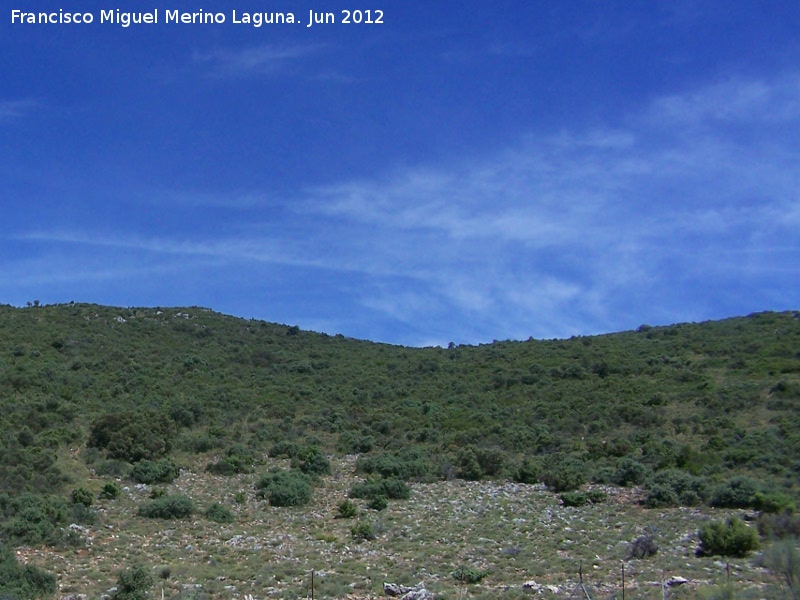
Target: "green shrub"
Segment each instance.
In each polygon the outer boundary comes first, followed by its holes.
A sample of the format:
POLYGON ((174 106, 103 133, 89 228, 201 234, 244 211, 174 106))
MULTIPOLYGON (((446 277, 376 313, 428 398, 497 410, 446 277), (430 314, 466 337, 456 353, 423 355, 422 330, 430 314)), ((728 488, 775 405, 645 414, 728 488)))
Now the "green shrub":
POLYGON ((12 497, 5 494, 0 495, 0 513, 5 518, 2 527, 3 536, 13 545, 37 545, 43 543, 52 544, 57 542, 60 534, 60 528, 67 524, 68 506, 62 497, 25 493, 12 497))
POLYGON ((22 599, 47 598, 52 597, 56 591, 56 576, 32 565, 20 565, 17 561, 15 554, 10 548, 0 545, 0 597, 7 598, 18 598, 22 599))
POLYGON ((484 570, 480 570, 475 568, 462 566, 451 573, 452 577, 457 581, 468 584, 474 584, 478 583, 490 573, 484 570))
POLYGON ((757 492, 754 499, 753 508, 768 514, 794 513, 796 509, 795 501, 790 497, 780 492, 757 492))
POLYGON ((117 579, 117 589, 113 596, 113 600, 145 600, 148 596, 149 589, 153 586, 154 582, 153 578, 148 569, 141 565, 135 565, 120 572, 117 579))
POLYGON ((386 496, 377 496, 372 498, 371 498, 367 504, 367 508, 378 511, 382 511, 388 507, 388 500, 386 496))
POLYGON ((575 491, 571 491, 569 492, 564 492, 559 496, 564 506, 571 507, 578 507, 583 506, 589 503, 589 499, 586 493, 575 491))
POLYGON ((175 424, 167 415, 152 411, 143 412, 125 412, 109 414, 95 420, 91 427, 87 447, 105 449, 109 457, 134 463, 145 459, 154 460, 164 456, 171 450, 173 440, 177 432, 175 424))
POLYGON ((587 479, 587 469, 586 464, 582 461, 573 457, 555 454, 550 456, 546 457, 541 476, 542 482, 552 491, 557 493, 575 490, 585 483, 587 479))
POLYGON ((81 504, 86 507, 91 507, 94 501, 94 497, 92 493, 84 488, 77 488, 72 490, 70 497, 72 504, 81 504))
POLYGON ((179 476, 180 470, 176 463, 171 459, 163 459, 156 461, 145 459, 135 464, 131 470, 130 477, 134 482, 144 484, 170 483, 179 476))
POLYGON ((67 513, 68 521, 82 525, 92 525, 97 522, 98 514, 96 511, 82 503, 74 503, 69 506, 67 513))
POLYGON ((651 473, 651 470, 645 465, 636 460, 629 457, 625 457, 617 460, 616 468, 613 477, 613 482, 623 487, 643 485, 651 473))
POLYGON ((340 434, 337 445, 337 450, 344 454, 363 454, 371 451, 375 442, 374 437, 370 435, 347 431, 340 434))
POLYGON ((526 456, 516 467, 513 472, 513 480, 519 483, 530 484, 535 484, 541 481, 541 476, 543 469, 541 462, 526 456))
POLYGON ((308 446, 298 451, 299 452, 292 460, 291 466, 308 475, 315 476, 326 475, 331 473, 331 467, 329 461, 316 446, 308 446))
POLYGON ((705 480, 678 469, 666 469, 656 473, 647 482, 646 487, 647 495, 644 501, 645 506, 652 508, 683 506, 695 506, 701 504, 708 497, 707 486, 705 480))
POLYGON ((471 446, 467 446, 459 451, 456 458, 456 473, 458 477, 468 480, 479 480, 485 477, 495 477, 500 474, 505 464, 506 457, 504 452, 496 449, 471 446))
POLYGON ((714 507, 729 508, 754 508, 757 496, 760 492, 761 485, 752 478, 745 476, 738 476, 716 487, 713 492, 709 504, 714 507))
POLYGON ((355 504, 351 500, 346 499, 338 505, 338 510, 336 518, 341 518, 348 519, 356 517, 358 513, 358 510, 355 504))
POLYGON ((268 451, 268 456, 272 458, 292 458, 296 456, 299 450, 298 446, 294 443, 286 441, 281 441, 274 444, 268 451))
POLYGON ((215 474, 227 476, 243 473, 251 473, 253 470, 253 465, 256 459, 255 453, 250 449, 238 444, 231 447, 227 450, 226 455, 215 463, 209 463, 206 468, 207 471, 215 474))
POLYGON ((224 506, 218 503, 214 503, 205 511, 205 515, 209 520, 223 524, 235 522, 235 516, 231 510, 224 506))
POLYGON ((731 518, 724 522, 720 521, 710 521, 702 525, 698 532, 701 541, 700 550, 700 555, 715 555, 739 557, 744 557, 751 552, 758 549, 759 543, 757 531, 753 528, 748 527, 744 522, 737 518, 731 518))
POLYGON ((349 497, 354 498, 373 499, 382 496, 389 499, 408 499, 410 496, 410 487, 403 481, 396 479, 370 479, 365 482, 353 484, 348 493, 349 497))
POLYGON ((761 514, 757 523, 759 533, 765 538, 770 539, 800 538, 800 516, 787 513, 782 513, 778 514, 761 514))
POLYGON ((353 538, 360 541, 363 540, 369 541, 374 540, 377 538, 374 528, 370 523, 361 522, 351 527, 351 534, 353 538))
POLYGON ((166 495, 158 498, 139 508, 139 515, 147 518, 170 519, 181 519, 190 517, 194 512, 194 505, 191 499, 183 495, 166 495))
POLYGON ((107 482, 103 487, 99 495, 100 499, 114 499, 118 498, 121 492, 119 485, 115 482, 107 482))
POLYGON ((379 455, 359 458, 356 464, 356 471, 371 474, 376 474, 388 479, 398 479, 406 481, 423 479, 430 474, 431 467, 430 460, 419 451, 407 451, 399 453, 384 453, 379 455))
POLYGON ((800 597, 800 552, 797 548, 797 539, 784 539, 774 543, 764 552, 763 559, 763 564, 779 578, 788 588, 792 593, 795 599, 800 597))
POLYGON ((298 472, 279 469, 274 469, 260 479, 256 485, 257 497, 268 499, 270 505, 280 507, 302 506, 311 502, 312 490, 308 477, 304 474, 298 472))

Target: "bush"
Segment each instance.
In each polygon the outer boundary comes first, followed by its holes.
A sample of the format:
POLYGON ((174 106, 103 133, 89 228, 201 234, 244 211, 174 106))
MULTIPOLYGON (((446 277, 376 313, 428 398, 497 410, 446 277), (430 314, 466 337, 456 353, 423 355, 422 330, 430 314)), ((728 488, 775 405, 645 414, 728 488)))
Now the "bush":
POLYGON ((516 467, 513 472, 513 478, 515 482, 526 484, 535 484, 541 481, 541 474, 543 470, 541 463, 538 461, 529 457, 525 457, 516 467))
POLYGON ((106 415, 94 421, 91 428, 87 447, 105 449, 109 457, 134 463, 144 459, 154 460, 164 456, 171 450, 173 440, 177 432, 175 424, 167 415, 152 411, 143 412, 125 412, 106 415))
POLYGON ((340 434, 337 446, 338 451, 345 454, 363 454, 371 451, 375 443, 373 436, 366 434, 359 434, 347 431, 340 434))
POLYGON ((569 456, 559 455, 550 455, 545 461, 541 478, 543 483, 552 491, 557 493, 575 490, 585 483, 587 479, 587 469, 585 463, 580 460, 569 456))
POLYGON ((370 457, 360 457, 355 465, 357 471, 369 474, 377 474, 388 479, 399 479, 405 481, 422 479, 430 473, 430 461, 420 453, 413 450, 400 453, 386 453, 370 457))
POLYGON ((569 492, 565 492, 560 495, 560 498, 564 506, 571 507, 578 507, 583 506, 589 503, 589 499, 586 493, 576 491, 569 492))
POLYGON ((648 558, 654 556, 658 550, 658 546, 652 535, 646 534, 637 538, 631 543, 626 560, 648 558))
POLYGON ((475 569, 475 568, 462 566, 451 573, 452 577, 457 581, 468 584, 475 584, 479 582, 488 575, 488 571, 475 569))
POLYGON ((652 471, 645 465, 636 460, 629 457, 625 457, 617 461, 616 468, 613 477, 613 482, 623 487, 643 485, 652 471))
POLYGON ((456 468, 457 476, 463 479, 470 480, 478 480, 484 477, 494 477, 500 475, 505 463, 505 453, 497 449, 469 446, 459 451, 456 460, 456 468))
POLYGON ((338 510, 336 518, 341 518, 348 519, 353 518, 357 516, 358 512, 356 505, 351 501, 346 499, 338 505, 338 510))
POLYGON ((52 544, 56 542, 60 534, 60 528, 66 524, 68 511, 66 502, 60 497, 26 493, 11 497, 5 494, 0 495, 0 511, 5 521, 2 525, 3 536, 13 545, 37 545, 43 543, 52 544))
POLYGON ((147 518, 170 519, 181 519, 190 517, 194 512, 194 505, 191 499, 183 495, 166 495, 156 499, 145 505, 139 508, 139 515, 147 518))
POLYGON ((134 482, 143 484, 170 483, 179 476, 180 470, 174 461, 170 459, 165 459, 154 461, 144 459, 134 465, 130 473, 130 477, 134 482))
POLYGON ((114 600, 145 600, 148 596, 148 591, 153 585, 154 581, 152 576, 148 570, 142 565, 136 565, 120 572, 117 581, 117 589, 113 596, 114 600))
POLYGON ((93 505, 94 499, 93 494, 89 491, 84 488, 77 488, 72 491, 70 497, 72 504, 80 504, 88 508, 93 505))
POLYGON ((253 465, 256 459, 255 453, 251 450, 238 444, 231 447, 227 450, 226 455, 215 463, 209 463, 206 468, 207 471, 215 474, 227 476, 243 473, 251 473, 253 470, 253 465))
POLYGON ((757 525, 759 533, 765 538, 771 539, 800 538, 800 516, 789 514, 791 513, 783 513, 781 514, 763 514, 759 517, 757 525))
POLYGON ((330 462, 321 452, 316 446, 307 446, 299 451, 292 461, 291 466, 298 469, 305 474, 313 476, 326 475, 331 473, 330 462))
POLYGON ((297 455, 299 449, 297 445, 291 442, 285 441, 281 441, 274 444, 268 451, 268 456, 272 458, 292 458, 297 455))
POLYGON ((742 476, 732 478, 727 482, 716 487, 711 495, 710 505, 714 507, 729 508, 755 508, 756 497, 760 492, 761 485, 750 477, 742 476))
POLYGON ((794 598, 800 597, 800 552, 797 548, 797 541, 793 539, 786 539, 773 543, 763 555, 763 564, 777 576, 792 591, 794 598))
POLYGON ((52 597, 56 591, 56 576, 32 565, 20 565, 12 551, 4 546, 0 546, 0 597, 7 598, 43 598, 52 597))
POLYGON ((271 470, 256 483, 257 497, 268 499, 270 505, 280 507, 300 506, 308 504, 311 500, 312 490, 307 475, 298 472, 279 469, 271 470))
POLYGON ((386 496, 377 496, 370 499, 367 505, 367 508, 378 511, 382 511, 388 507, 388 500, 386 496))
POLYGON ((369 541, 374 540, 377 538, 374 528, 371 524, 362 522, 355 525, 351 528, 351 534, 353 538, 360 541, 363 540, 369 541))
POLYGON ((731 518, 724 522, 720 521, 709 521, 702 526, 698 532, 701 542, 700 555, 715 555, 739 557, 744 557, 751 552, 758 549, 759 543, 757 531, 747 526, 744 522, 737 518, 731 518))
POLYGON ((205 515, 209 520, 223 524, 235 522, 235 516, 231 510, 224 506, 218 503, 214 503, 205 511, 205 515))
POLYGON ((67 512, 68 520, 72 523, 83 525, 94 525, 97 521, 98 515, 97 511, 94 510, 82 503, 75 503, 70 505, 67 512))
POLYGON ((120 496, 121 491, 119 485, 115 482, 107 482, 103 487, 99 495, 100 499, 115 499, 120 496))
POLYGON ((372 479, 362 483, 353 484, 348 494, 350 498, 374 499, 382 496, 389 499, 408 499, 410 496, 410 487, 403 481, 396 479, 372 479))
POLYGON ((753 506, 756 510, 771 514, 790 514, 794 512, 796 508, 794 500, 785 494, 778 492, 758 492, 755 496, 753 506))
POLYGON ((704 479, 677 469, 666 469, 658 472, 649 479, 646 485, 647 495, 643 503, 650 508, 671 507, 678 506, 695 506, 701 504, 707 496, 707 487, 704 479))

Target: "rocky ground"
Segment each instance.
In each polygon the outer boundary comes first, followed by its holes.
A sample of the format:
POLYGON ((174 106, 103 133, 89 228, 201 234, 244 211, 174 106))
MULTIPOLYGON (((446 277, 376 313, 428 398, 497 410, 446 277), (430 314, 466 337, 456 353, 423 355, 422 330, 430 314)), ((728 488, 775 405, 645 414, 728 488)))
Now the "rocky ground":
MULTIPOLYGON (((697 509, 646 510, 639 505, 636 490, 606 487, 607 502, 571 509, 541 486, 501 482, 448 481, 413 485, 409 501, 391 501, 383 512, 372 511, 359 504, 359 516, 352 520, 336 518, 337 507, 356 478, 353 457, 332 460, 333 474, 324 479, 309 506, 297 509, 271 507, 254 495, 254 481, 271 466, 288 466, 285 461, 269 460, 255 474, 224 477, 207 474, 200 465, 185 470, 166 490, 191 496, 200 511, 193 519, 163 521, 138 517, 137 507, 150 499, 150 487, 119 481, 124 491, 119 499, 98 501, 99 518, 94 525, 75 530, 83 542, 69 548, 18 548, 19 561, 38 565, 58 575, 58 598, 101 598, 113 589, 119 569, 138 563, 150 567, 156 581, 152 597, 241 599, 310 598, 313 576, 314 598, 374 599, 388 597, 385 582, 411 588, 418 584, 436 598, 584 598, 581 581, 592 599, 622 598, 623 567, 625 579, 625 598, 698 599, 714 585, 731 581, 742 598, 782 598, 776 578, 751 559, 696 558, 697 528, 704 519, 727 517, 732 511, 697 509), (659 548, 655 557, 627 560, 631 542, 645 533, 652 534, 659 548), (216 501, 228 506, 238 518, 234 524, 221 525, 208 520, 200 512, 216 501), (378 536, 372 541, 356 541, 350 531, 358 521, 370 524, 378 536), (465 584, 452 576, 457 568, 486 575, 477 584, 465 584)), ((91 484, 99 490, 109 478, 98 478, 91 484)))

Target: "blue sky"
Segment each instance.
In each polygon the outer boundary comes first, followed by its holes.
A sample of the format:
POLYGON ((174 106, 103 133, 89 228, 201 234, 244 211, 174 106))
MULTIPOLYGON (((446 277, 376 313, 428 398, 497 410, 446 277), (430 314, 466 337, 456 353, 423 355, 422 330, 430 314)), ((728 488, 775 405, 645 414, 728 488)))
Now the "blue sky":
POLYGON ((2 10, 0 32, 0 303, 81 301, 123 306, 206 306, 225 313, 384 342, 423 345, 597 334, 653 325, 800 308, 800 2, 634 1, 619 2, 449 1, 418 3, 400 0, 262 3, 249 0, 16 0, 2 10), (13 24, 11 10, 92 12, 92 24, 13 24), (100 22, 100 10, 159 11, 160 23, 127 26, 100 22), (233 12, 294 12, 299 23, 255 26, 232 23, 233 12), (166 10, 221 12, 227 22, 213 25, 164 23, 166 10), (343 10, 383 10, 383 24, 343 24, 343 10), (337 23, 305 27, 311 9, 334 12, 337 23))

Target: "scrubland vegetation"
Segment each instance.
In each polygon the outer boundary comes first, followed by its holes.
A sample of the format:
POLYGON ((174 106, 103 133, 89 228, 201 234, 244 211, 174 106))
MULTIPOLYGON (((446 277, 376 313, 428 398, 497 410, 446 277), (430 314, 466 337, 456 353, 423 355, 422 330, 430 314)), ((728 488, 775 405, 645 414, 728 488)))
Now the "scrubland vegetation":
POLYGON ((797 545, 800 521, 794 514, 800 494, 800 313, 763 313, 716 322, 655 327, 602 336, 412 349, 302 331, 297 327, 229 317, 201 308, 119 308, 73 304, 0 309, 0 511, 1 515, 0 598, 157 595, 186 598, 305 597, 309 570, 322 571, 316 597, 378 597, 385 578, 426 580, 438 597, 520 597, 534 593, 569 596, 580 562, 590 565, 599 598, 616 597, 621 560, 631 563, 630 597, 662 597, 661 573, 669 571, 692 580, 668 591, 675 598, 719 597, 798 598, 797 545), (521 584, 533 578, 559 589, 524 590, 521 584))

